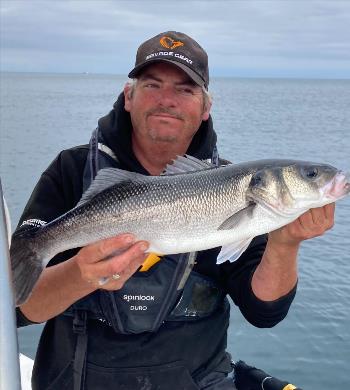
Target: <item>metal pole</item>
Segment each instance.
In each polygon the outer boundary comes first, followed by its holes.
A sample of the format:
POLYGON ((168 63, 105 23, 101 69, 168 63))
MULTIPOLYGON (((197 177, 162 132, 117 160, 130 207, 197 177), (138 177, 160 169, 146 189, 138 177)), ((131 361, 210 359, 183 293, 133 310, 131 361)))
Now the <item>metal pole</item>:
POLYGON ((19 362, 18 343, 15 316, 14 294, 12 289, 10 259, 8 245, 8 236, 2 188, 0 179, 0 390, 20 390, 21 386, 19 362))

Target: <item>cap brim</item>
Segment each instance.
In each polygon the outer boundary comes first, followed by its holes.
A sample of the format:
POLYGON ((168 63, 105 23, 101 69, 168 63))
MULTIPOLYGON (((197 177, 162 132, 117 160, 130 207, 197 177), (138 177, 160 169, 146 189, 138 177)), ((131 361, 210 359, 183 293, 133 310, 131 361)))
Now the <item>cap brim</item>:
POLYGON ((158 58, 156 59, 152 59, 137 66, 128 74, 129 79, 130 78, 135 78, 141 71, 144 68, 152 63, 159 62, 167 62, 172 64, 176 66, 182 70, 197 84, 202 87, 203 86, 207 87, 204 80, 196 73, 191 69, 185 65, 177 61, 163 58, 164 59, 160 59, 158 58))

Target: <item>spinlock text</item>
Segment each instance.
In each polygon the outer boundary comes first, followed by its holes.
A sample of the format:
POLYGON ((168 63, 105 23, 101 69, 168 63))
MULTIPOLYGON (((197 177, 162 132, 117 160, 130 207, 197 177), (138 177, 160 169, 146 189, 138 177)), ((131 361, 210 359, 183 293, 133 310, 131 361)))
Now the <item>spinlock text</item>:
POLYGON ((154 301, 155 299, 155 297, 151 295, 123 295, 123 300, 128 301, 126 302, 135 301, 154 301))

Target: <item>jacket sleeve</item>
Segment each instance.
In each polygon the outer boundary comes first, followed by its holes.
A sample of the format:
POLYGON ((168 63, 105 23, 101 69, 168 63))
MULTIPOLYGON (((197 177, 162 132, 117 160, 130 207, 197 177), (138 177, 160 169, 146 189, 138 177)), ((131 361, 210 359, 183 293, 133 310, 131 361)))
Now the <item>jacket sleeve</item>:
POLYGON ((260 328, 272 327, 284 319, 288 312, 296 293, 296 286, 287 294, 274 301, 263 301, 256 297, 252 290, 251 283, 253 274, 263 255, 266 245, 267 235, 256 237, 252 242, 248 248, 237 261, 232 263, 226 262, 221 265, 221 273, 227 293, 230 295, 233 301, 239 308, 244 317, 253 325, 260 328))
MULTIPOLYGON (((42 174, 32 193, 20 219, 19 223, 14 234, 30 227, 49 222, 61 215, 73 207, 80 198, 81 194, 81 182, 80 178, 83 167, 85 150, 78 149, 74 151, 70 150, 61 152, 57 157, 42 174)), ((56 264, 65 260, 72 256, 77 250, 65 252, 56 256, 50 261, 49 266, 56 264)), ((33 323, 25 317, 18 307, 16 308, 17 326, 19 327, 28 325, 33 323)))
POLYGON ((75 206, 81 196, 83 164, 82 158, 83 154, 81 149, 73 149, 61 152, 42 174, 29 199, 18 224, 16 231, 33 221, 39 220, 45 222, 49 222, 61 215, 68 210, 75 206))

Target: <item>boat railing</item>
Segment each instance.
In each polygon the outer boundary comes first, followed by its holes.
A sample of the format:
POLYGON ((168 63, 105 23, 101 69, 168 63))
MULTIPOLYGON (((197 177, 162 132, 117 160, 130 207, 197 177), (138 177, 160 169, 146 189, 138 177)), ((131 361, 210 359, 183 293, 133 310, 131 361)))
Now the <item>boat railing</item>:
POLYGON ((15 315, 15 309, 13 289, 11 281, 11 271, 9 249, 8 241, 10 226, 6 221, 6 207, 3 195, 2 187, 0 178, 0 390, 21 390, 21 385, 17 333, 15 315))

